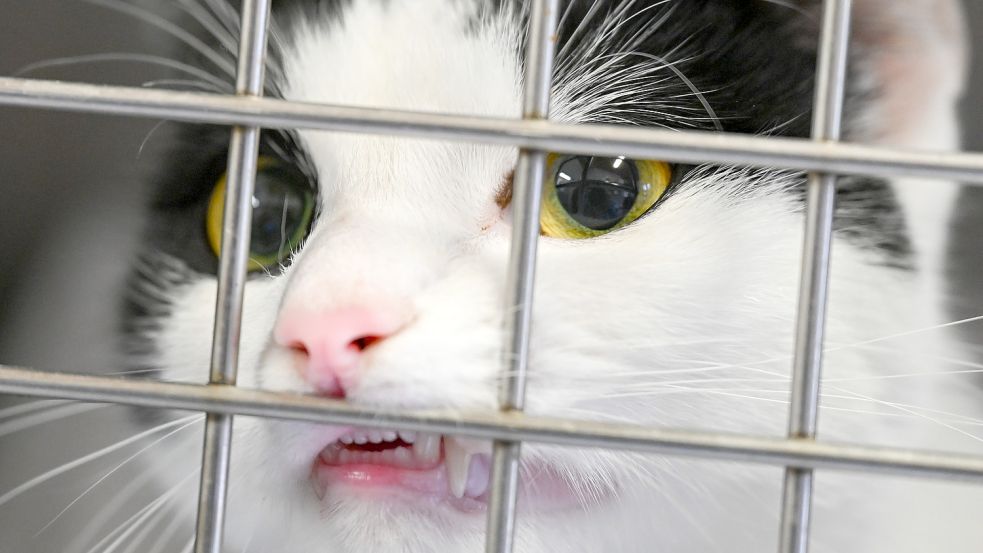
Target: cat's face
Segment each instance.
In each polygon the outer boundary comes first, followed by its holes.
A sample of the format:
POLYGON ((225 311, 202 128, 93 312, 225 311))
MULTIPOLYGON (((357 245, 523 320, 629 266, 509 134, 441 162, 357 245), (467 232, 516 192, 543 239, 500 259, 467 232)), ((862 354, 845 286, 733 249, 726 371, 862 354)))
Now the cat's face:
MULTIPOLYGON (((513 148, 325 132, 268 133, 254 208, 272 219, 254 226, 256 269, 246 289, 239 385, 339 397, 358 405, 389 408, 495 409, 502 366, 504 277, 511 229, 510 185, 517 152, 513 148)), ((726 383, 755 371, 783 382, 787 375, 798 270, 802 176, 762 170, 674 165, 668 160, 594 159, 557 153, 549 158, 543 236, 539 243, 527 411, 543 415, 780 434, 785 429, 781 402, 751 401, 726 383)), ((562 17, 552 109, 554 120, 804 136, 808 133, 817 20, 814 5, 717 0, 652 2, 575 3, 562 17)), ((292 552, 478 550, 483 534, 489 443, 454 438, 390 433, 240 418, 235 423, 230 522, 233 538, 292 552)), ((288 100, 499 117, 519 116, 525 17, 520 8, 465 1, 294 2, 277 11, 275 89, 288 100)), ((527 444, 523 448, 519 541, 534 551, 599 550, 619 541, 629 550, 674 543, 673 523, 690 525, 688 509, 672 509, 678 504, 698 505, 718 527, 751 525, 761 510, 724 514, 754 480, 750 468, 700 471, 671 461, 597 450, 574 450, 527 444)), ((153 351, 143 359, 171 378, 187 378, 208 365, 215 285, 211 231, 224 159, 224 129, 197 129, 178 150, 183 162, 165 180, 151 232, 153 246, 189 266, 163 285, 166 304, 139 308, 160 326, 139 339, 153 351)), ((871 280, 891 293, 904 290, 894 268, 910 262, 903 228, 872 226, 841 235, 842 267, 875 273, 871 280)), ((883 181, 858 181, 857 189, 891 209, 894 195, 883 181)), ((869 82, 855 85, 856 96, 871 94, 869 82)), ((858 220, 868 204, 855 204, 858 220)))

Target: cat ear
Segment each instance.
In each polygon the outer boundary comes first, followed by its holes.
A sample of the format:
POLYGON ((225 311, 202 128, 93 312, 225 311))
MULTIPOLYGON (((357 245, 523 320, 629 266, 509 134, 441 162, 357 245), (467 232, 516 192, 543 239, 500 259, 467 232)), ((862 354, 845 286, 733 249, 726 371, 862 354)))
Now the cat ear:
POLYGON ((858 80, 862 95, 858 123, 851 131, 851 138, 893 146, 955 149, 960 141, 955 106, 963 92, 968 70, 968 29, 960 0, 854 0, 851 40, 854 69, 851 77, 858 80))

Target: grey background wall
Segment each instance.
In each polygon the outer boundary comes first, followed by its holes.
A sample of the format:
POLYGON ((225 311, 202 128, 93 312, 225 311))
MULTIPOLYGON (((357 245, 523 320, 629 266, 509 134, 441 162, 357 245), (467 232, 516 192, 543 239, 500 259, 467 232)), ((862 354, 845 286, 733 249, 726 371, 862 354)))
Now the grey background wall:
MULTIPOLYGON (((0 357, 6 362, 49 368, 70 366, 84 370, 113 365, 116 293, 138 230, 143 176, 152 163, 139 153, 139 146, 156 121, 0 108, 0 196, 0 357)), ((36 61, 105 52, 166 54, 170 43, 167 36, 116 12, 78 0, 4 0, 0 20, 0 75, 8 75, 36 61)), ((31 76, 139 86, 148 80, 171 76, 166 70, 140 63, 124 62, 60 66, 31 72, 31 76)))
MULTIPOLYGON (((983 188, 964 187, 953 225, 953 240, 950 245, 949 257, 950 275, 952 282, 952 298, 951 307, 955 318, 967 318, 983 313, 983 242, 983 188)), ((963 0, 971 26, 973 49, 972 72, 970 76, 969 91, 963 102, 964 140, 965 149, 973 151, 983 151, 983 0, 963 0)), ((976 323, 963 328, 964 333, 972 336, 971 343, 981 344, 979 336, 983 335, 983 323, 976 323)), ((977 348, 983 358, 983 349, 977 348)))

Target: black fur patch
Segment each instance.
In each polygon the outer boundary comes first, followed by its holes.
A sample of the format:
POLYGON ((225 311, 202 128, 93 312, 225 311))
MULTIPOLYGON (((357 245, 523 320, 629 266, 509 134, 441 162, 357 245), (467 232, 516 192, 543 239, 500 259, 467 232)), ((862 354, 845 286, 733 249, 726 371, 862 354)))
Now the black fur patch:
POLYGON ((881 264, 900 269, 914 269, 913 249, 907 232, 904 216, 898 204, 893 190, 886 180, 869 177, 842 177, 837 187, 837 210, 834 222, 834 231, 854 244, 880 253, 881 264))

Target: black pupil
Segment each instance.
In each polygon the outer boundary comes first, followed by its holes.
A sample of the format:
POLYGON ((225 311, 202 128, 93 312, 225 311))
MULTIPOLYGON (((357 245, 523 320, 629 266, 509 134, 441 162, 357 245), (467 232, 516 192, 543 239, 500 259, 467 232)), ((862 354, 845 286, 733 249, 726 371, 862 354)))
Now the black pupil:
POLYGON ((251 254, 257 256, 281 258, 289 253, 296 244, 301 225, 304 225, 308 208, 309 196, 306 190, 306 182, 303 176, 282 167, 274 167, 261 170, 258 174, 253 197, 253 212, 250 248, 251 254))
POLYGON ((621 222, 630 212, 638 196, 638 173, 634 163, 623 158, 613 158, 582 156, 577 156, 561 161, 554 176, 557 195, 560 203, 572 218, 585 227, 595 230, 607 230, 621 222))

